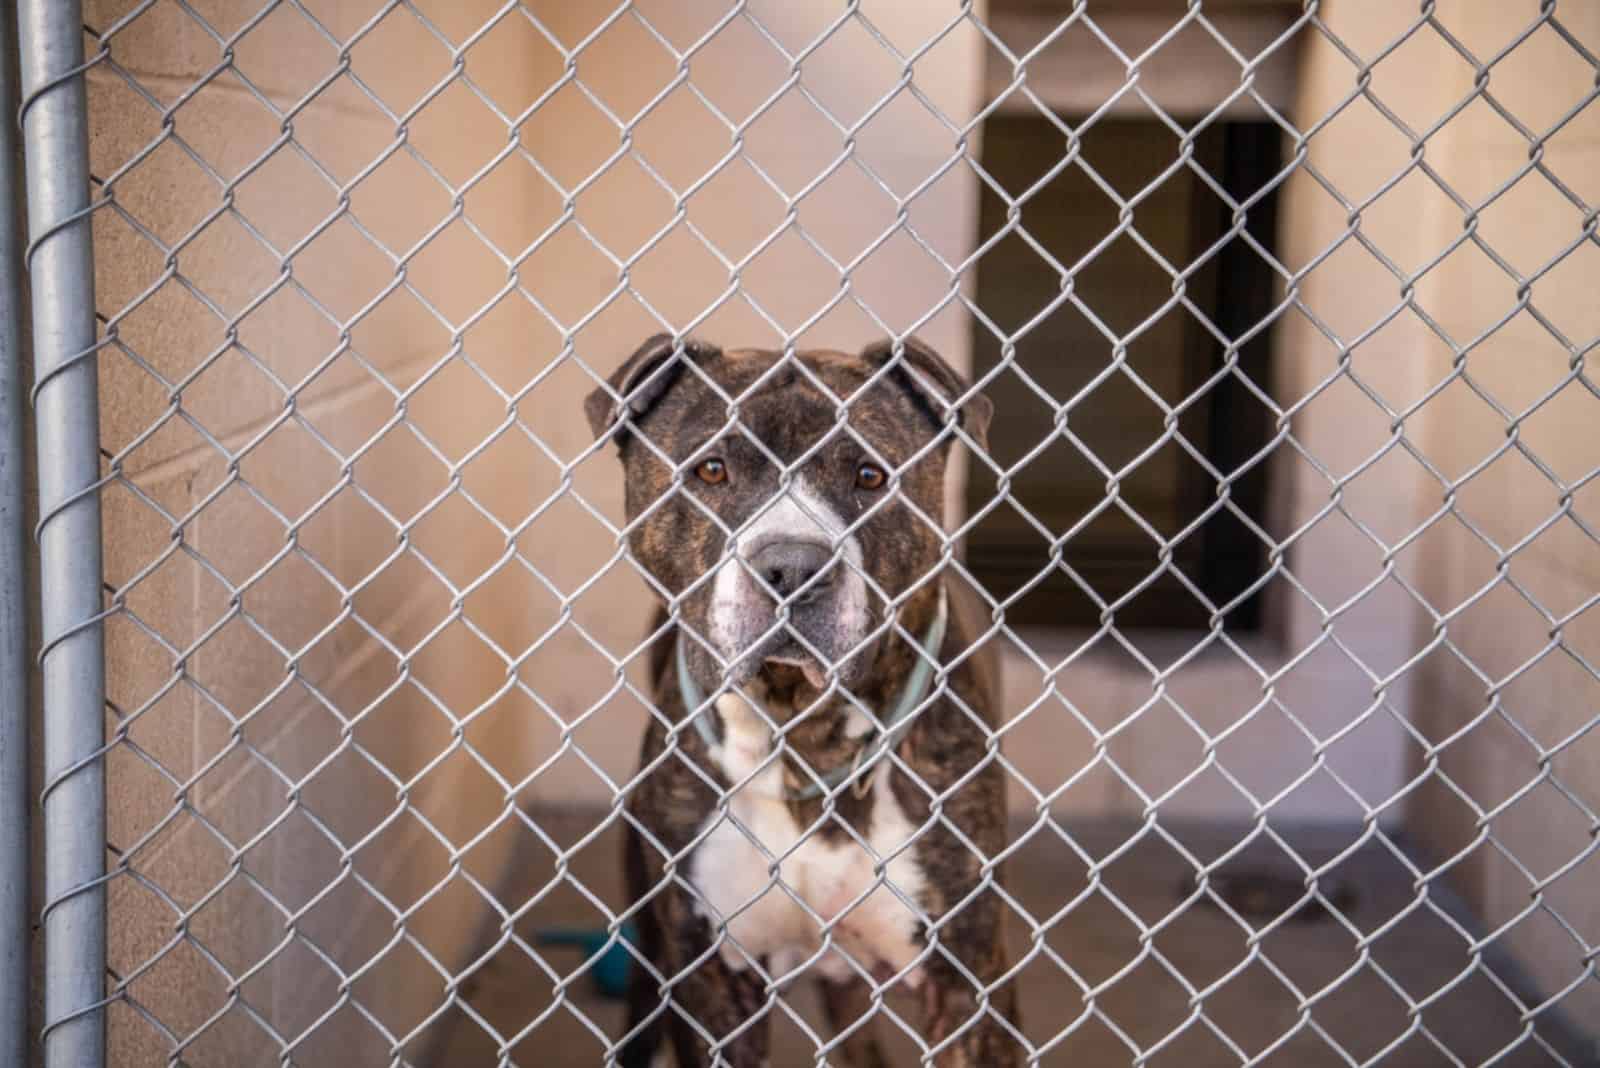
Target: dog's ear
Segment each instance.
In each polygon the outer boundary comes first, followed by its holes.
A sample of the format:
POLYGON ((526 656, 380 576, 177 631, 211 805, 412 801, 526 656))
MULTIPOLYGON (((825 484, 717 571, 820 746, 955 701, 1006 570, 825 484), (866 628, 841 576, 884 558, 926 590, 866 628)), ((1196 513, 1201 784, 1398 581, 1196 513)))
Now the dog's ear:
MULTIPOLYGON (((597 440, 612 431, 616 424, 643 416, 657 404, 682 374, 687 360, 702 362, 721 351, 706 342, 686 338, 681 341, 682 358, 677 358, 679 347, 671 335, 663 333, 650 337, 612 374, 605 384, 592 391, 585 400, 585 412, 597 440)), ((619 445, 625 440, 627 429, 618 427, 613 434, 619 445)))
MULTIPOLYGON (((929 415, 937 427, 943 428, 949 407, 968 392, 969 385, 934 349, 914 336, 904 338, 901 359, 889 375, 906 388, 929 415)), ((993 412, 993 403, 981 393, 972 393, 960 406, 958 417, 960 427, 982 449, 987 450, 987 432, 993 412)), ((894 354, 893 341, 885 340, 869 345, 861 354, 870 364, 881 365, 890 362, 894 354)))

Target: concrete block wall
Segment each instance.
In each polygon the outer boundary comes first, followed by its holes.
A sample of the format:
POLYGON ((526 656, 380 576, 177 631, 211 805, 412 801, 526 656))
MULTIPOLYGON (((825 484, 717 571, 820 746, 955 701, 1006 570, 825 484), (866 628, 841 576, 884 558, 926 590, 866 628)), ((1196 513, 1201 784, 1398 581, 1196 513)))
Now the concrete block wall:
MULTIPOLYGON (((392 259, 448 211, 448 196, 396 145, 395 122, 347 78, 306 103, 308 90, 337 66, 334 50, 292 9, 278 8, 238 42, 237 69, 193 88, 221 59, 219 45, 175 6, 156 6, 112 39, 110 52, 140 89, 102 65, 90 75, 94 173, 109 176, 159 139, 166 107, 174 134, 111 184, 125 218, 106 210, 96 215, 97 302, 122 344, 102 359, 103 436, 127 480, 105 494, 108 579, 126 592, 129 615, 108 624, 109 691, 127 721, 107 723, 127 741, 111 750, 112 835, 132 876, 112 884, 112 960, 133 998, 186 1038, 216 1016, 184 1054, 189 1063, 268 1063, 285 1043, 310 1062, 341 1050, 361 1063, 387 1060, 390 1042, 411 1030, 444 989, 422 954, 454 963, 467 883, 451 870, 495 870, 495 858, 449 852, 451 793, 438 786, 461 762, 423 774, 450 737, 451 722, 426 695, 469 706, 469 692, 452 681, 505 675, 484 650, 448 637, 419 650, 418 639, 444 617, 449 594, 402 550, 425 543, 442 569, 494 552, 479 530, 448 530, 415 516, 446 481, 445 467, 395 420, 399 398, 450 352, 450 334, 414 295, 392 290, 392 259), (324 227, 339 205, 335 187, 382 159, 350 201, 367 234, 344 219, 324 227), (314 1032, 321 1014, 340 1003, 341 979, 359 974, 349 989, 390 1033, 384 1037, 346 1005, 314 1032), (180 925, 193 939, 163 948, 180 925), (139 228, 177 251, 173 262, 139 228), (138 360, 178 387, 170 393, 138 360)), ((350 60, 392 111, 405 111, 438 77, 421 26, 398 24, 350 60), (419 60, 392 64, 379 46, 419 60)), ((504 130, 452 98, 413 122, 412 143, 440 158, 465 159, 473 146, 504 139, 504 130)), ((414 289, 448 313, 495 284, 479 261, 418 258, 409 271, 414 289)), ((117 1064, 166 1063, 171 1044, 126 1004, 111 1007, 112 1058, 117 1064)), ((420 385, 408 404, 417 423, 443 424, 455 403, 448 390, 420 385)), ((216 30, 235 34, 257 8, 243 2, 206 9, 216 30)), ((529 210, 525 193, 512 183, 495 190, 495 213, 517 219, 529 210)), ((336 35, 352 34, 365 16, 349 4, 321 12, 336 35)), ((106 27, 122 12, 113 5, 88 5, 88 24, 106 27)))
MULTIPOLYGON (((1403 272, 1416 273, 1439 258, 1415 285, 1414 308, 1384 321, 1405 294, 1373 253, 1347 241, 1304 280, 1302 298, 1350 350, 1348 373, 1296 419, 1296 432, 1332 471, 1352 474, 1342 493, 1346 508, 1390 547, 1394 571, 1414 588, 1415 598, 1390 578, 1333 627, 1381 680, 1394 677, 1383 716, 1405 728, 1395 736, 1400 827, 1433 861, 1442 889, 1459 894, 1487 932, 1500 932, 1490 959, 1515 961, 1545 997, 1566 989, 1579 975, 1581 951, 1562 921, 1591 946, 1600 935, 1600 859, 1594 855, 1594 813, 1600 802, 1600 739, 1595 718, 1600 626, 1590 605, 1600 579, 1600 547, 1582 524, 1592 510, 1596 400, 1591 386, 1573 380, 1574 354, 1537 317, 1582 349, 1600 330, 1593 284, 1600 248, 1580 240, 1584 215, 1556 185, 1534 172, 1480 208, 1530 162, 1531 142, 1484 101, 1475 100, 1428 139, 1427 166, 1473 207, 1470 214, 1419 171, 1367 203, 1412 158, 1411 142, 1362 99, 1309 143, 1309 159, 1360 208, 1360 232, 1403 272), (1527 308, 1519 311, 1519 282, 1471 243, 1456 245, 1470 229, 1531 286, 1527 308), (1360 467, 1389 439, 1402 443, 1366 470, 1360 467), (1384 401, 1382 407, 1353 386, 1356 376, 1384 401)), ((1592 94, 1594 69, 1548 26, 1531 35, 1491 71, 1489 89, 1504 108, 1544 140, 1538 154, 1546 168, 1592 209, 1600 200, 1600 112, 1592 104, 1561 126, 1561 119, 1592 94)), ((1474 72, 1437 34, 1418 33, 1373 70, 1371 91, 1415 131, 1429 130, 1472 91, 1474 72)), ((1436 18, 1480 58, 1494 57, 1536 19, 1538 4, 1458 1, 1438 5, 1436 18)), ((1347 228, 1350 213, 1302 174, 1289 187, 1285 227, 1292 265, 1308 262, 1347 228)), ((1314 552, 1331 564, 1314 569, 1346 594, 1380 574, 1383 553, 1343 520, 1289 557, 1298 574, 1314 552)), ((1312 392, 1335 367, 1337 349, 1303 317, 1286 323, 1279 342, 1288 398, 1312 392)), ((1324 5, 1326 24, 1360 54, 1371 57, 1410 25, 1408 10, 1347 2, 1324 5)), ((1324 42, 1302 52, 1300 116, 1323 114, 1354 87, 1354 66, 1324 42)), ((1561 4, 1556 16, 1591 54, 1600 46, 1600 7, 1561 4)), ((1330 500, 1325 478, 1295 477, 1288 510, 1296 524, 1330 500)), ((1570 1019, 1588 1027, 1600 1014, 1600 996, 1591 979, 1562 1003, 1570 1019)), ((1317 625, 1304 611, 1291 645, 1317 625)))

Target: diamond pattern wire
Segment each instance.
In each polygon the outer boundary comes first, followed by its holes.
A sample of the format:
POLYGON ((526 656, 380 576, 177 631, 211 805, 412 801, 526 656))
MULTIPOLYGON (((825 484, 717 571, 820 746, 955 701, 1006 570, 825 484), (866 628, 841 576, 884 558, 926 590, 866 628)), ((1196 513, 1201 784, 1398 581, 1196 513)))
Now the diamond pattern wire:
MULTIPOLYGON (((622 934, 642 905, 614 899, 589 873, 624 821, 631 783, 597 754, 617 703, 661 715, 632 676, 652 636, 619 647, 589 604, 637 567, 600 478, 608 443, 565 440, 544 413, 576 406, 615 366, 583 339, 621 313, 683 337, 737 314, 791 351, 829 315, 854 315, 866 336, 904 337, 954 313, 995 335, 1002 357, 973 388, 1015 376, 1052 411, 1057 434, 1097 466, 1105 497, 1070 531, 1029 513, 1007 488, 1036 453, 1004 468, 951 426, 999 490, 943 535, 949 568, 978 585, 953 548, 1006 503, 1051 544, 1050 566, 992 608, 991 630, 1042 683, 995 732, 987 759, 1004 769, 1027 817, 983 877, 1022 931, 1009 984, 1049 971, 1071 998, 1019 1034, 1028 1063, 1073 1063, 1085 1048, 1141 1065, 1201 1041, 1214 1063, 1410 1063, 1581 1063, 1547 1028, 1596 986, 1595 915, 1571 913, 1572 885, 1595 886, 1600 827, 1593 757, 1599 675, 1581 640, 1600 591, 1551 593, 1516 566, 1552 530, 1594 557, 1592 446, 1574 464, 1542 456, 1542 421, 1600 396, 1587 364, 1597 344, 1545 303, 1565 269, 1600 250, 1594 189, 1563 168, 1556 142, 1600 96, 1600 59, 1550 0, 1486 54, 1431 0, 1391 40, 1346 42, 1310 0, 1261 52, 1241 53, 1204 0, 1171 6, 1171 24, 1135 52, 1085 0, 1050 8, 1055 26, 1021 52, 965 3, 910 46, 865 4, 841 4, 799 37, 742 1, 691 27, 643 2, 559 17, 533 4, 472 5, 146 0, 93 6, 87 42, 98 259, 132 266, 99 282, 106 528, 109 706, 111 1033, 156 1063, 431 1063, 467 1032, 494 1064, 541 1064, 554 1026, 585 1063, 615 1063, 623 1032, 584 995, 610 949, 651 967, 622 934), (983 123, 1006 106, 1048 118, 1065 148, 1051 175, 1077 169, 1115 204, 1118 223, 1077 262, 1062 262, 1021 224, 1034 190, 1009 190, 985 170, 975 146, 983 123), (1025 241, 1060 282, 1059 298, 1017 330, 1005 330, 963 284, 1005 238, 1025 241), (1191 262, 1175 262, 1135 225, 1141 205, 1176 175, 1210 190, 1231 216, 1223 236, 1191 262), (1072 308, 1103 338, 1110 360, 1075 396, 1052 396, 1017 347, 1045 317, 1072 308), (1201 34, 1238 68, 1237 86, 1197 119, 1172 117, 1146 75, 1181 35, 1201 34), (1054 45, 1087 33, 1125 73, 1121 86, 1088 116, 1060 118, 1029 75, 1054 45), (1265 546, 1266 570, 1230 603, 1218 603, 1174 560, 1209 519, 1230 515, 1265 546), (1200 138, 1241 108, 1283 132, 1284 167, 1240 200, 1198 158, 1200 138), (1193 319, 1224 353, 1217 371, 1176 401, 1144 381, 1130 352, 1165 315, 1193 319), (1119 331, 1074 284, 1117 241, 1132 242, 1171 283, 1145 321, 1119 331), (1083 138, 1126 108, 1162 124, 1175 143, 1169 167, 1131 193, 1089 165, 1083 138), (1194 282, 1231 243, 1247 247, 1277 279, 1271 308, 1237 338, 1210 321, 1194 282), (1105 463, 1078 430, 1100 386, 1120 375, 1160 409, 1163 431, 1127 463, 1105 463), (1272 430, 1259 453, 1226 470, 1184 429, 1186 416, 1226 381, 1268 409, 1272 430), (1318 114, 1287 116, 1257 85, 1269 62, 1312 41, 1349 65, 1342 95, 1318 114), (1522 162, 1485 188, 1459 189, 1433 151, 1461 116, 1493 114, 1524 151, 1522 162), (1006 610, 1058 573, 1094 602, 1102 625, 1048 655, 1006 623, 1006 610), (1102 516, 1121 517, 1150 542, 1157 566, 1110 596, 1063 555, 1077 533, 1102 516), (1338 123, 1369 109, 1407 145, 1406 161, 1361 195, 1313 147, 1338 123), (1472 70, 1469 87, 1420 126, 1384 100, 1385 75, 1415 47, 1442 48, 1472 70), (1251 213, 1294 179, 1343 219, 1333 238, 1294 262, 1246 228, 1251 213), (951 252, 918 209, 953 174, 1005 202, 1008 224, 976 248, 951 252), (859 280, 894 242, 911 242, 949 287, 908 321, 875 307, 859 280), (1163 450, 1199 467, 1212 497, 1175 531, 1141 513, 1123 490, 1163 450), (1161 581, 1179 582, 1211 620, 1159 663, 1117 617, 1161 581), (1586 69, 1585 92, 1536 125, 1501 88, 1531 41, 1586 69), (1268 388, 1240 366, 1248 342, 1293 323, 1334 354, 1296 397, 1268 388), (1384 197, 1415 181, 1448 203, 1455 236, 1413 264, 1386 242, 1384 197), (1482 256, 1514 291, 1464 336, 1428 297, 1452 256, 1482 256), (972 114, 953 113, 923 74, 955 41, 973 41, 1010 82, 972 114), (1512 398, 1481 370, 1485 348, 1511 330, 1534 332, 1566 356, 1566 371, 1512 398), (840 109, 808 64, 847 39, 871 43, 893 72, 867 108, 840 109), (1397 322, 1447 351, 1448 372, 1400 398, 1363 355, 1397 322), (1301 889, 1274 917, 1254 919, 1223 891, 1229 862, 1262 848, 1285 859, 1301 889), (805 213, 831 181, 859 181, 892 210, 844 256, 805 213), (1092 780, 1131 796, 1138 826, 1112 849, 1088 849, 1057 806, 1092 780), (1307 292, 1318 269, 1361 254, 1386 306, 1355 327, 1327 319, 1307 292), (1249 827, 1228 849, 1203 856, 1163 813, 1215 779, 1249 827), (1535 773, 1502 797, 1461 780, 1455 746, 1491 729, 1515 741, 1535 773), (1301 606, 1315 627, 1276 656, 1224 624, 1241 602, 1267 589, 1301 606), (753 284, 766 255, 797 241, 837 284, 798 314, 753 284), (1340 850, 1312 857, 1274 817, 1315 785, 1361 828, 1340 850), (649 130, 688 109, 718 127, 724 146, 692 177, 651 160, 649 130), (1465 465, 1445 461, 1413 428, 1469 396, 1501 440, 1465 465), (1082 889, 1042 909, 998 881, 999 864, 1048 847, 1082 873, 1082 889), (913 179, 852 146, 911 105, 941 140, 913 179), (1148 693, 1108 727, 1069 682, 1100 655, 1128 658, 1148 693), (1400 874, 1407 894, 1386 917, 1357 917, 1331 887, 1363 849, 1400 874), (1470 827, 1444 857, 1423 862, 1393 822, 1424 791, 1439 793, 1470 827), (1476 502, 1475 479, 1506 462, 1550 509, 1510 539, 1476 502), (1502 205, 1533 184, 1568 207, 1538 220, 1557 239, 1533 261, 1496 246, 1502 205), (1438 1033, 1439 1013, 1469 987, 1512 1013, 1518 1025, 1490 1048, 1464 1048, 1438 1033), (691 318, 676 317, 646 281, 661 255, 709 257, 721 281, 691 318), (1089 737, 1089 755, 1056 783, 1035 782, 1014 747, 1038 718, 1089 737), (1276 526, 1240 505, 1235 487, 1264 465, 1293 466, 1315 507, 1276 526), (756 147, 800 110, 846 148, 800 180, 756 147), (1339 754, 1354 736, 1391 730, 1413 765, 1389 796, 1374 797, 1339 754), (1384 428, 1363 455, 1334 460, 1299 428, 1340 397, 1384 428), (1587 843, 1555 859, 1503 828, 1535 794, 1587 827, 1587 843), (1447 532, 1493 562, 1461 597, 1442 598, 1412 564, 1447 532), (1242 665, 1254 692, 1233 694, 1226 724, 1184 705, 1188 672, 1209 656, 1242 665), (1419 671, 1441 660, 1470 680, 1471 700, 1445 733, 1418 726, 1419 671), (1305 758, 1265 788, 1231 765, 1237 741, 1270 720, 1305 758), (1312 977, 1294 961, 1293 914, 1319 904, 1345 938, 1341 967, 1312 977), (1223 1010, 1245 976, 1264 975, 1291 1007, 1270 1039, 1248 1038, 1223 1010), (1491 869, 1514 871, 1521 894, 1480 930, 1450 905, 1448 886, 1491 869), (1131 933, 1127 959, 1100 973, 1051 936, 1077 914, 1131 933), (1125 739, 1159 718, 1197 759, 1156 784, 1131 761, 1125 739), (751 184, 777 211, 737 243, 701 207, 731 180, 751 184), (1207 907, 1220 911, 1240 955, 1207 974, 1182 953, 1182 924, 1207 907), (1330 1019, 1358 979, 1394 1009, 1397 1029, 1363 1046, 1330 1019), (1366 477, 1401 461, 1415 468, 1416 524, 1359 507, 1366 477), (1304 712, 1302 677, 1332 660, 1365 694, 1332 725, 1304 712), (1151 850, 1178 860, 1186 890, 1155 907, 1126 893, 1125 864, 1151 850), (1358 636, 1380 591, 1426 624, 1412 647, 1375 651, 1358 636), (1462 956, 1424 985, 1385 939, 1424 923, 1462 956), (1530 680, 1556 665, 1584 719, 1560 728, 1527 716, 1530 680), (526 921, 558 905, 605 933, 575 958, 541 940, 526 921), (622 232, 583 206, 617 180, 658 208, 638 232, 622 232), (1518 629, 1517 660, 1479 664, 1467 640, 1489 609, 1518 629), (778 73, 737 100, 715 76, 728 40, 778 73), (1355 572, 1333 592, 1301 565, 1336 524, 1355 572), (1536 925, 1553 969, 1532 985, 1501 967, 1519 930, 1536 925), (140 64, 152 34, 178 41, 201 73, 178 77, 140 64), (591 292, 553 294, 552 271, 596 256, 610 282, 591 292), (509 969, 530 998, 522 1016, 498 1014, 476 992, 509 969), (1134 983, 1166 989, 1182 1008, 1155 1028, 1126 1002, 1134 983), (599 85, 620 38, 642 59, 628 99, 599 85), (579 826, 558 811, 564 792, 587 787, 611 799, 601 818, 579 826), (567 667, 602 681, 576 705, 539 687, 567 667), (538 876, 507 899, 504 858, 538 854, 538 876), (507 73, 516 47, 554 57, 533 75, 507 73), (557 354, 531 371, 502 353, 542 346, 557 354), (531 488, 507 508, 507 471, 531 488), (534 138, 542 121, 565 123, 562 139, 534 138)), ((791 1037, 806 1063, 844 1063, 841 1046, 773 974, 758 1016, 791 1037)), ((875 988, 869 1010, 935 1064, 916 1014, 875 988)), ((775 872, 766 886, 803 903, 775 872)))

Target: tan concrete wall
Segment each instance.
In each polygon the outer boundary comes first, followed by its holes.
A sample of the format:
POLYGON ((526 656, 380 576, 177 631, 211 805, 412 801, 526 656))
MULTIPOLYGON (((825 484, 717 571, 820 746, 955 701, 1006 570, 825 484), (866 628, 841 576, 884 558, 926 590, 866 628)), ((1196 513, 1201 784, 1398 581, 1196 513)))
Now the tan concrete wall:
MULTIPOLYGON (((1513 924, 1499 940, 1549 996, 1577 977, 1579 950, 1554 917, 1529 907, 1544 901, 1592 945, 1600 933, 1600 870, 1593 855, 1592 811, 1600 799, 1600 740, 1593 731, 1597 682, 1568 653, 1597 662, 1600 638, 1593 612, 1575 615, 1600 585, 1600 549, 1565 511, 1564 491, 1592 472, 1597 458, 1593 390, 1570 380, 1573 354, 1527 311, 1515 315, 1518 283, 1470 243, 1451 252, 1416 284, 1415 303, 1454 344, 1445 342, 1413 311, 1379 325, 1402 298, 1401 285, 1371 254, 1348 240, 1306 278, 1301 298, 1350 350, 1349 368, 1294 420, 1296 436, 1335 474, 1353 472, 1393 434, 1403 443, 1345 484, 1344 508, 1393 549, 1394 568, 1429 605, 1423 609, 1391 579, 1331 627, 1381 680, 1418 658, 1387 691, 1393 711, 1409 725, 1395 740, 1405 763, 1397 789, 1433 774, 1403 799, 1404 829, 1436 859, 1488 931, 1513 924), (1357 377, 1382 398, 1392 415, 1358 390, 1357 377), (1407 455, 1407 446, 1426 456, 1436 475, 1407 455)), ((1579 239, 1583 214, 1535 172, 1476 215, 1476 235, 1526 279, 1579 239)), ((1490 92, 1529 129, 1546 132, 1591 91, 1595 71, 1547 27, 1493 68, 1490 92)), ((1429 140, 1425 160, 1465 201, 1478 206, 1528 164, 1530 143, 1480 99, 1429 140)), ((1420 270, 1462 237, 1469 215, 1418 172, 1361 210, 1360 231, 1405 273, 1420 270)), ((1473 71, 1430 31, 1419 34, 1373 72, 1372 92, 1414 129, 1427 129, 1472 91, 1473 71)), ((1354 203, 1374 195, 1409 159, 1410 143, 1369 105, 1359 100, 1311 142, 1309 160, 1354 203)), ((1580 347, 1600 331, 1594 280, 1600 253, 1591 240, 1532 284, 1531 307, 1580 347)), ((1290 554, 1291 567, 1345 595, 1380 575, 1384 555, 1348 521, 1332 520, 1290 554)), ((1543 164, 1591 207, 1600 201, 1600 112, 1590 106, 1544 144, 1543 164)), ((1436 17, 1480 57, 1493 56, 1536 18, 1538 4, 1459 1, 1440 4, 1436 17)), ((1290 187, 1285 224, 1291 267, 1307 263, 1346 229, 1348 211, 1302 175, 1290 187)), ((1336 348, 1302 316, 1281 333, 1288 398, 1307 394, 1336 369, 1336 348)), ((1329 27, 1362 55, 1372 56, 1412 18, 1400 8, 1345 2, 1323 6, 1329 27)), ((1353 88, 1353 67, 1326 43, 1303 52, 1298 122, 1326 112, 1353 88)), ((1329 483, 1301 467, 1287 510, 1297 524, 1330 501, 1329 483)), ((1562 4, 1557 15, 1591 52, 1600 44, 1600 7, 1562 4)), ((1573 1020, 1600 1020, 1600 999, 1592 984, 1563 1003, 1573 1020)), ((1317 630, 1315 613, 1292 611, 1291 646, 1317 630)), ((1570 497, 1572 513, 1584 516, 1586 488, 1570 497)))
MULTIPOLYGON (((419 774, 449 740, 448 720, 421 696, 425 686, 462 715, 472 691, 454 680, 504 676, 504 667, 458 638, 460 622, 424 649, 418 639, 447 616, 448 595, 405 556, 395 519, 408 524, 446 476, 405 428, 387 428, 403 391, 449 351, 449 336, 411 295, 394 292, 341 332, 394 277, 393 264, 345 219, 317 232, 338 207, 336 189, 290 146, 271 150, 286 114, 334 64, 333 48, 284 8, 239 42, 238 71, 220 75, 175 109, 172 138, 112 183, 119 206, 176 253, 175 269, 197 293, 172 279, 124 313, 167 269, 164 252, 107 210, 96 215, 97 299, 126 349, 180 388, 176 398, 120 350, 102 359, 103 435, 129 482, 106 492, 108 571, 119 586, 159 559, 162 563, 127 591, 129 617, 113 620, 108 633, 110 690, 131 721, 108 759, 113 793, 111 836, 135 874, 112 884, 112 967, 130 979, 128 995, 185 1038, 221 1012, 184 1055, 190 1063, 266 1064, 337 1002, 340 979, 363 971, 351 990, 390 1033, 382 1037, 347 1008, 294 1048, 310 1062, 338 1049, 360 1062, 380 1061, 443 992, 416 947, 453 965, 472 893, 458 876, 397 930, 396 914, 450 874, 449 856, 419 817, 463 845, 471 836, 449 820, 448 780, 462 759, 419 774), (193 941, 161 950, 173 934, 179 908, 193 941), (222 186, 184 154, 178 138, 215 170, 222 186), (278 281, 285 261, 311 298, 278 281), (240 1004, 228 1007, 226 975, 237 981, 240 1004)), ((170 108, 219 57, 215 42, 173 7, 159 7, 112 39, 112 55, 143 90, 170 108)), ((343 184, 394 142, 393 123, 349 81, 328 89, 292 117, 293 140, 343 184)), ((448 199, 403 153, 390 156, 350 198, 371 236, 399 253, 448 208, 448 199)), ((110 174, 157 138, 160 116, 123 79, 103 66, 90 76, 94 173, 110 174)), ((443 158, 504 138, 504 129, 452 98, 413 122, 413 144, 443 158)), ((480 261, 450 263, 418 257, 408 278, 448 313, 495 284, 480 261)), ((438 66, 390 62, 374 45, 358 48, 352 64, 397 111, 429 85, 438 66)), ((119 1064, 166 1063, 167 1043, 128 1006, 112 1006, 112 1058, 119 1064)), ((454 531, 427 517, 406 532, 445 569, 489 552, 480 531, 454 531)), ((423 34, 399 20, 380 42, 398 55, 423 54, 423 34)), ((407 406, 419 420, 450 410, 447 391, 420 387, 407 406)), ((241 2, 212 10, 217 30, 234 33, 255 7, 241 2)), ((528 198, 514 186, 496 190, 495 211, 522 215, 528 198)), ((332 11, 334 33, 352 33, 356 4, 332 11)), ((466 871, 496 868, 482 849, 460 858, 466 871)), ((90 24, 107 25, 111 12, 89 9, 90 24)))
MULTIPOLYGON (((111 722, 112 835, 128 874, 112 883, 112 961, 129 998, 111 1008, 112 1057, 120 1065, 164 1064, 176 1040, 190 1065, 275 1063, 286 1044, 302 1063, 382 1063, 445 1002, 444 981, 499 923, 485 900, 528 831, 514 813, 529 804, 609 803, 612 789, 575 751, 616 782, 630 773, 644 705, 614 685, 641 636, 648 596, 627 562, 613 562, 621 480, 610 453, 580 459, 590 443, 580 401, 593 382, 578 360, 604 375, 655 329, 677 328, 736 344, 854 345, 911 326, 965 364, 965 322, 951 307, 923 321, 954 290, 948 264, 968 254, 976 199, 970 174, 939 172, 954 150, 947 127, 907 93, 868 115, 902 71, 858 24, 841 31, 799 65, 805 88, 845 126, 876 181, 849 162, 823 178, 846 137, 793 87, 769 105, 793 66, 743 18, 722 29, 689 62, 695 87, 733 123, 749 160, 716 170, 736 133, 682 85, 631 126, 629 146, 685 197, 680 204, 631 156, 590 178, 624 143, 619 125, 672 83, 677 65, 631 17, 598 31, 562 87, 563 56, 518 12, 498 22, 464 54, 464 74, 511 119, 520 121, 520 155, 506 122, 459 81, 430 96, 452 70, 449 50, 403 8, 349 49, 349 72, 313 94, 339 67, 339 50, 291 6, 280 7, 237 42, 234 67, 195 87, 222 59, 217 42, 174 5, 159 5, 121 30, 90 77, 93 162, 121 209, 95 215, 98 304, 121 344, 103 358, 104 438, 125 481, 106 491, 107 568, 129 611, 108 625, 110 691, 126 722, 111 722), (900 198, 933 181, 905 214, 933 254, 893 228, 900 198), (775 231, 792 215, 822 249, 775 231), (339 1003, 340 972, 370 1019, 339 1003), (163 1038, 130 1002, 157 1016, 176 1036, 163 1038)), ((916 66, 918 87, 957 124, 970 121, 978 96, 978 42, 969 28, 936 45, 916 66)), ((826 4, 752 4, 781 45, 796 52, 835 17, 826 4)), ((879 32, 908 51, 935 35, 947 16, 908 1, 873 12, 879 32)), ((724 8, 711 2, 652 6, 653 25, 681 47, 708 31, 724 8)), ((568 47, 599 30, 600 5, 528 4, 568 47)), ((446 39, 464 41, 499 4, 419 3, 446 39)), ((348 41, 371 14, 354 0, 316 6, 329 34, 348 41)), ((205 7, 221 35, 243 28, 259 5, 236 0, 205 7)), ((89 3, 88 24, 111 26, 121 5, 89 3)))

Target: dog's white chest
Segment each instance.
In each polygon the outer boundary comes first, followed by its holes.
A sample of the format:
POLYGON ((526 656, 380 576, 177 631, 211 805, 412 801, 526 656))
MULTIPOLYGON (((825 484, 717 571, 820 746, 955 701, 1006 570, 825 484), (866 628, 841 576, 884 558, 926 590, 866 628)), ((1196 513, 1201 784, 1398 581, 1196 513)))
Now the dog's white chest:
MULTIPOLYGON (((709 817, 709 831, 693 854, 688 877, 704 900, 699 907, 715 929, 725 921, 729 938, 719 947, 723 958, 736 971, 765 956, 768 974, 778 979, 807 961, 821 948, 824 925, 831 923, 832 946, 807 970, 834 979, 858 974, 838 952, 841 947, 864 969, 899 973, 922 952, 914 937, 920 927, 926 879, 908 844, 916 830, 894 797, 886 773, 874 776, 872 816, 865 846, 849 835, 804 834, 784 800, 782 763, 775 761, 731 794, 727 817, 718 811, 709 817)), ((767 729, 736 695, 726 695, 718 701, 726 734, 718 757, 736 785, 767 757, 767 729)), ((914 986, 920 978, 920 966, 904 980, 914 986)))

